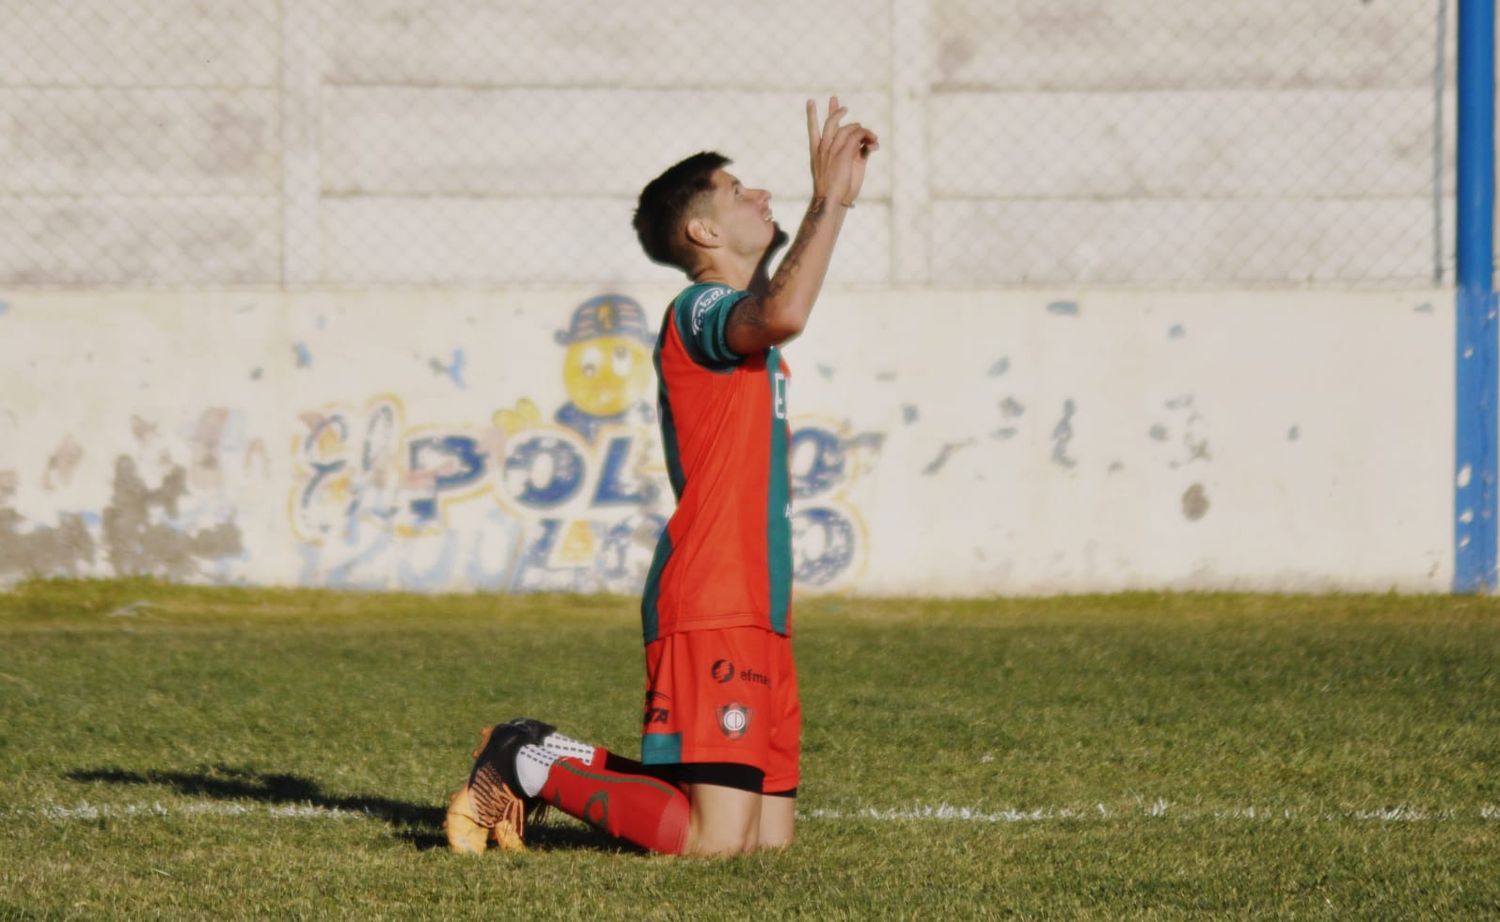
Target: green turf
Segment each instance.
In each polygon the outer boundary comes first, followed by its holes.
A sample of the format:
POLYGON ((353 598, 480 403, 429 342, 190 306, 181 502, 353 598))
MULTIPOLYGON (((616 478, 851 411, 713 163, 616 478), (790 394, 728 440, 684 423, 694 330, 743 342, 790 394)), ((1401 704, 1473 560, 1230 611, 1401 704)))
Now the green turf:
POLYGON ((602 597, 430 597, 169 587, 151 582, 33 583, 0 595, 0 918, 875 918, 1500 918, 1500 601, 1470 598, 1155 595, 971 601, 808 599, 798 604, 798 652, 806 725, 799 839, 790 851, 715 863, 644 856, 567 819, 533 830, 528 854, 457 858, 441 848, 440 805, 468 770, 467 748, 483 724, 522 713, 548 718, 576 736, 635 752, 642 662, 634 600, 602 597))

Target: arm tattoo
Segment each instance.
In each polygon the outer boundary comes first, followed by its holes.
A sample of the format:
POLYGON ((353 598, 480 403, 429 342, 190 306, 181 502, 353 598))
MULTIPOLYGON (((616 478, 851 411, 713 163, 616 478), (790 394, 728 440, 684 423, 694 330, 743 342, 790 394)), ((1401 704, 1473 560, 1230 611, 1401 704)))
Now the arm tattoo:
POLYGON ((729 327, 741 326, 758 327, 763 325, 765 312, 763 299, 759 296, 752 294, 741 299, 733 305, 728 322, 729 327))
POLYGON ((742 326, 756 328, 763 326, 765 319, 765 299, 772 297, 785 288, 789 276, 795 274, 805 249, 826 209, 826 198, 818 197, 811 201, 796 238, 773 279, 766 285, 761 285, 761 278, 754 281, 751 295, 740 300, 733 306, 728 322, 729 327, 742 326))
POLYGON ((767 296, 774 296, 784 289, 790 276, 795 274, 800 264, 800 260, 826 209, 826 197, 818 197, 811 200, 795 240, 779 268, 768 289, 767 296))

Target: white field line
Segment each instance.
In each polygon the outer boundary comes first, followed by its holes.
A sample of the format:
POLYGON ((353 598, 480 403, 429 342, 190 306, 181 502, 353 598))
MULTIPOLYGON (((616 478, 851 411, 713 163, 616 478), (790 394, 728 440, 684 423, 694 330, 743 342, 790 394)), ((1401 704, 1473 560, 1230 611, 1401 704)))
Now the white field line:
POLYGON ((1500 807, 1489 805, 1467 810, 1441 809, 1406 806, 1369 810, 1324 811, 1316 812, 1250 806, 1222 809, 1198 809, 1174 806, 1164 799, 1124 807, 1096 804, 1091 807, 1051 807, 989 811, 945 804, 895 808, 861 808, 853 810, 815 809, 798 812, 800 819, 893 822, 915 822, 1026 823, 1097 820, 1140 817, 1169 817, 1181 819, 1249 820, 1298 819, 1302 820, 1391 823, 1396 822, 1436 822, 1471 819, 1500 820, 1500 807))
MULTIPOLYGON (((1163 799, 1131 805, 1105 805, 989 810, 941 804, 899 808, 811 809, 797 811, 798 818, 807 821, 945 822, 988 824, 1069 822, 1166 817, 1191 820, 1246 821, 1291 820, 1334 822, 1409 823, 1474 820, 1500 821, 1500 806, 1488 805, 1465 809, 1449 809, 1403 806, 1379 809, 1312 812, 1251 806, 1219 809, 1177 807, 1163 799)), ((166 805, 159 802, 91 804, 83 801, 70 806, 52 803, 0 810, 0 820, 39 819, 59 821, 198 816, 248 816, 287 819, 339 820, 373 818, 377 815, 366 811, 325 807, 310 803, 272 805, 210 802, 166 805)))
POLYGON ((256 805, 210 802, 167 806, 157 802, 146 804, 92 804, 81 802, 72 806, 46 804, 35 807, 0 811, 0 819, 35 818, 58 820, 89 820, 143 817, 192 816, 268 816, 274 818, 307 819, 339 819, 364 818, 373 815, 365 812, 323 807, 313 804, 256 805))

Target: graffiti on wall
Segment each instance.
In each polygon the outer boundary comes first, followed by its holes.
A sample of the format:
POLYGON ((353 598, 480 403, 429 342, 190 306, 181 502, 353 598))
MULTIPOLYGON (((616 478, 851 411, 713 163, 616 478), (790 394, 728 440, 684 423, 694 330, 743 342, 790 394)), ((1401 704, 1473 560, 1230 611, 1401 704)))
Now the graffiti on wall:
MULTIPOLYGON (((530 398, 521 398, 477 425, 437 425, 410 419, 398 395, 381 395, 357 405, 340 404, 303 414, 304 432, 296 442, 291 518, 302 551, 302 584, 365 588, 611 591, 638 592, 673 503, 660 448, 651 357, 655 337, 639 304, 627 297, 605 294, 575 308, 567 329, 557 333, 566 401, 549 415, 530 398)), ((878 455, 881 438, 826 421, 795 420, 792 433, 794 576, 801 587, 838 587, 857 575, 866 555, 865 527, 847 492, 878 455)))

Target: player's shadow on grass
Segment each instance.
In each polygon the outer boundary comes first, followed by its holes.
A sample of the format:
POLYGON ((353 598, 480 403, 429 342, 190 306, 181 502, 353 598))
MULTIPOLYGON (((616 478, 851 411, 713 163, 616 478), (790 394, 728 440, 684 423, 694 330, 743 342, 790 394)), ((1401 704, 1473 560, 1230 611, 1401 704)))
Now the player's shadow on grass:
MULTIPOLYGON (((189 772, 161 771, 134 772, 111 768, 72 771, 64 775, 69 781, 168 787, 188 797, 205 797, 228 801, 253 801, 297 807, 312 807, 340 813, 363 814, 388 823, 395 834, 421 850, 447 847, 442 827, 446 808, 365 795, 342 796, 325 793, 317 782, 295 774, 269 773, 220 765, 189 772)), ((527 842, 533 848, 586 848, 604 851, 634 852, 639 850, 594 830, 570 824, 544 823, 527 828, 527 842)))

